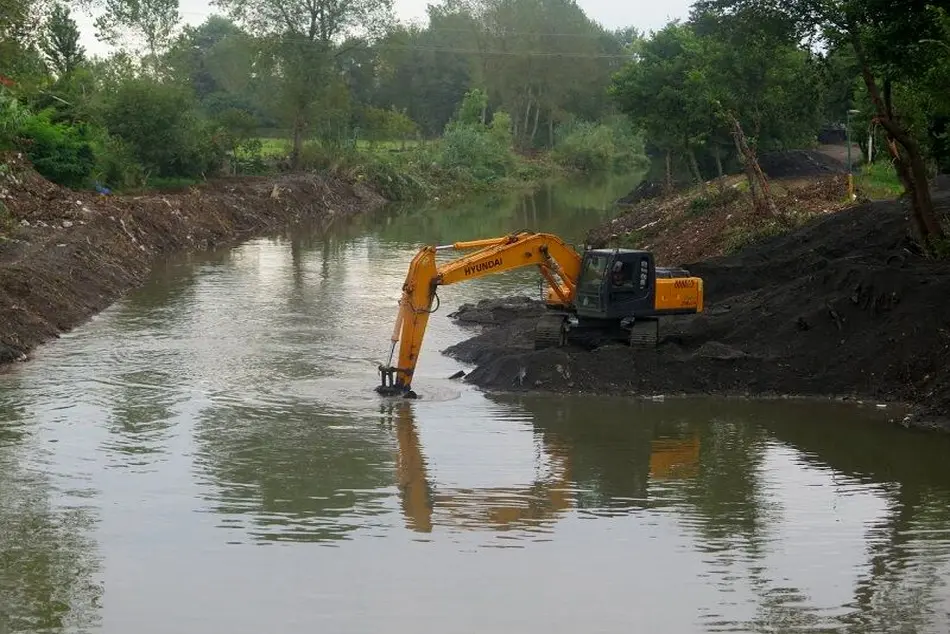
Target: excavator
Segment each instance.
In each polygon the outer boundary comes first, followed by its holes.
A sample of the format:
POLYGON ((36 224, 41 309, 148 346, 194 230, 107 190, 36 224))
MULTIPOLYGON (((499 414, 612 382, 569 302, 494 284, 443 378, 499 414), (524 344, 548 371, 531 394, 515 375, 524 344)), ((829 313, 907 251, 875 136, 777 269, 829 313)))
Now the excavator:
POLYGON ((380 384, 375 388, 379 395, 418 398, 411 386, 429 317, 437 309, 438 287, 472 280, 529 266, 537 266, 547 287, 545 295, 546 313, 538 320, 533 347, 537 350, 596 340, 620 341, 637 348, 655 348, 659 338, 658 321, 660 317, 703 312, 703 280, 680 268, 659 268, 651 251, 630 249, 585 249, 582 254, 555 234, 521 231, 501 237, 454 243, 449 245, 422 247, 412 259, 403 285, 388 363, 379 366, 380 384), (440 266, 435 257, 443 251, 472 251, 440 266), (397 366, 392 365, 397 343, 400 347, 397 366))

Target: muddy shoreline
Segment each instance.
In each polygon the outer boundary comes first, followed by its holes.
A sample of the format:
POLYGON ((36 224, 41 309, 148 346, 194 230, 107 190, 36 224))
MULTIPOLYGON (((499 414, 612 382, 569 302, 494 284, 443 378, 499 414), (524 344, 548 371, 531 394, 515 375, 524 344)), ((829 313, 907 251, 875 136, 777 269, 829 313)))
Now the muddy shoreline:
POLYGON ((5 156, 8 168, 0 177, 0 201, 3 205, 5 225, 0 242, 0 369, 27 358, 38 347, 79 326, 118 300, 121 296, 145 282, 157 258, 178 252, 206 250, 231 244, 304 220, 325 226, 381 207, 388 201, 363 185, 319 174, 289 174, 271 178, 231 178, 214 181, 182 191, 134 196, 106 196, 64 189, 46 181, 17 156, 5 156))
MULTIPOLYGON (((576 347, 538 351, 532 349, 533 324, 544 309, 538 301, 526 298, 490 299, 476 306, 465 306, 452 317, 462 324, 477 325, 482 331, 442 352, 474 368, 464 380, 486 390, 653 396, 706 395, 741 397, 842 399, 910 406, 911 414, 896 423, 916 429, 950 432, 950 262, 929 260, 916 253, 907 235, 907 211, 900 202, 868 203, 821 218, 789 234, 762 242, 737 254, 681 263, 706 281, 706 312, 696 316, 671 318, 662 322, 660 343, 655 351, 635 351, 617 344, 586 351, 576 347)), ((940 213, 950 216, 950 196, 945 192, 935 195, 940 213)))

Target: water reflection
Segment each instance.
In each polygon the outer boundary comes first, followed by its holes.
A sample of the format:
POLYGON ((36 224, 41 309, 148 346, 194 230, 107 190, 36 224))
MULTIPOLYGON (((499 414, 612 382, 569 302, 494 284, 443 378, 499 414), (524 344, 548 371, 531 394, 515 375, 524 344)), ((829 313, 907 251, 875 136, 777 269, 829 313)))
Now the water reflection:
POLYGON ((432 533, 434 523, 460 528, 496 531, 524 530, 535 532, 550 532, 551 526, 573 506, 572 478, 569 459, 565 448, 554 443, 544 443, 541 449, 546 465, 541 465, 543 473, 531 484, 522 488, 507 487, 469 488, 437 487, 431 482, 410 403, 385 404, 382 413, 382 424, 396 435, 398 446, 397 468, 401 507, 407 527, 416 532, 432 533))
POLYGON ((217 402, 202 415, 196 424, 195 438, 200 448, 195 461, 197 478, 212 482, 212 488, 203 496, 209 510, 222 516, 221 526, 234 533, 237 542, 246 536, 255 541, 294 541, 331 542, 350 538, 352 532, 373 524, 373 518, 386 513, 391 457, 382 438, 367 425, 355 425, 346 417, 336 418, 315 413, 311 404, 273 401, 259 404, 217 402))
MULTIPOLYGON (((0 381, 0 611, 17 631, 204 631, 253 632, 325 626, 330 630, 575 632, 580 629, 619 631, 634 622, 644 631, 945 631, 950 618, 950 440, 912 434, 872 422, 884 414, 828 405, 683 399, 660 403, 574 396, 488 396, 444 379, 459 367, 437 351, 466 335, 443 317, 432 320, 420 379, 430 400, 382 404, 370 390, 388 340, 406 264, 418 245, 534 227, 576 239, 620 192, 565 185, 447 211, 405 208, 328 231, 300 227, 234 248, 184 259, 157 270, 150 284, 0 381), (100 555, 107 596, 95 579, 100 555)), ((443 315, 461 303, 517 291, 524 285, 515 273, 445 289, 443 315)))
POLYGON ((98 610, 103 589, 94 580, 99 567, 95 557, 95 545, 88 536, 94 521, 94 512, 83 505, 64 508, 52 502, 56 494, 48 476, 23 464, 22 457, 30 451, 31 436, 23 432, 25 407, 13 401, 12 395, 0 392, 0 632, 37 632, 87 631, 99 622, 98 610))

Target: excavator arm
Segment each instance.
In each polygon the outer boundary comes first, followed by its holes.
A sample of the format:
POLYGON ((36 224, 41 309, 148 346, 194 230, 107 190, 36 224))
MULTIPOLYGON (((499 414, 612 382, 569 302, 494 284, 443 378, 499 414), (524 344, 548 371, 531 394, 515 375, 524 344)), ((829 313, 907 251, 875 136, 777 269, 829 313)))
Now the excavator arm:
POLYGON ((444 246, 424 246, 411 261, 404 284, 391 340, 392 346, 388 365, 380 365, 381 384, 376 388, 380 394, 415 396, 411 389, 411 383, 421 349, 426 328, 438 287, 476 279, 528 266, 537 266, 556 297, 556 304, 570 305, 574 297, 583 259, 573 248, 554 235, 541 233, 522 232, 499 238, 457 243, 444 246), (476 251, 440 266, 436 262, 436 254, 444 250, 466 251, 472 249, 476 251), (398 345, 398 365, 391 365, 398 345))

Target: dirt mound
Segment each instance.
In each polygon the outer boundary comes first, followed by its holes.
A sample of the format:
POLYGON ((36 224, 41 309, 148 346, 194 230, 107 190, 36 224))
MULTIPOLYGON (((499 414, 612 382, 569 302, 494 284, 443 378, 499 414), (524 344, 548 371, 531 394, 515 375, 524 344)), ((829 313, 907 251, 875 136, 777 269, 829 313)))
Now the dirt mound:
MULTIPOLYGON (((754 216, 751 199, 744 190, 745 178, 740 176, 725 178, 709 184, 705 190, 695 187, 672 196, 646 200, 609 222, 590 230, 585 242, 593 247, 615 246, 648 249, 653 252, 662 266, 676 266, 729 252, 773 228, 772 223, 754 216)), ((834 212, 845 207, 846 180, 841 175, 816 179, 791 179, 771 184, 778 208, 797 219, 834 212)))
POLYGON ((287 175, 277 178, 225 179, 181 192, 138 196, 107 196, 64 189, 44 180, 17 154, 0 157, 6 168, 0 175, 0 242, 0 364, 22 358, 36 346, 74 327, 113 302, 123 293, 144 281, 156 256, 181 249, 204 249, 306 218, 316 218, 327 224, 340 218, 374 208, 386 201, 366 188, 316 174, 287 175))
MULTIPOLYGON (((688 263, 688 268, 705 279, 707 310, 702 315, 669 319, 662 323, 660 346, 653 352, 634 351, 624 346, 608 346, 589 352, 574 348, 533 352, 530 345, 533 320, 521 319, 495 327, 444 352, 477 366, 466 380, 483 387, 506 390, 541 390, 644 394, 712 393, 742 395, 797 395, 863 398, 916 404, 915 416, 909 424, 923 426, 950 416, 950 263, 927 261, 908 248, 906 211, 899 203, 870 203, 821 218, 800 229, 729 256, 688 263)), ((950 212, 950 193, 935 198, 942 215, 950 212)))
POLYGON ((818 177, 839 174, 847 174, 847 166, 826 153, 815 150, 789 150, 764 153, 759 157, 760 166, 767 177, 776 179, 793 178, 818 177))
POLYGON ((506 298, 482 300, 476 304, 464 304, 448 316, 463 324, 486 325, 496 325, 509 323, 514 320, 523 318, 536 319, 541 315, 544 309, 543 305, 540 301, 524 296, 515 296, 506 298))

